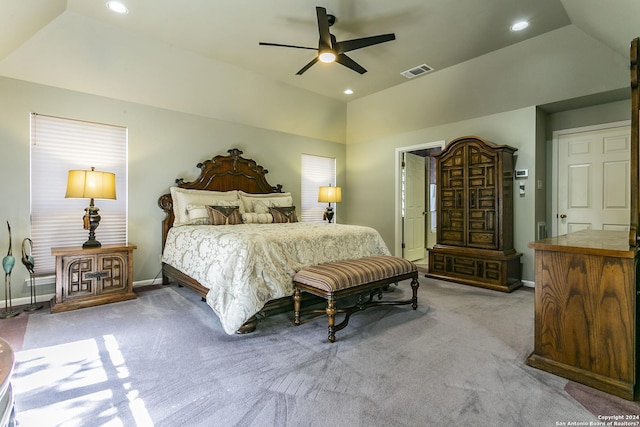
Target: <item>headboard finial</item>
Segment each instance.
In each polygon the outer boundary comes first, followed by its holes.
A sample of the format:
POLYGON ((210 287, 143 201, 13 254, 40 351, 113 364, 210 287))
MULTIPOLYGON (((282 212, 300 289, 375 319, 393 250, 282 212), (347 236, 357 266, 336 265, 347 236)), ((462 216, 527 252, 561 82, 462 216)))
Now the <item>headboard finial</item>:
POLYGON ((243 153, 244 152, 236 148, 232 148, 232 149, 227 150, 230 156, 235 158, 239 158, 243 153))

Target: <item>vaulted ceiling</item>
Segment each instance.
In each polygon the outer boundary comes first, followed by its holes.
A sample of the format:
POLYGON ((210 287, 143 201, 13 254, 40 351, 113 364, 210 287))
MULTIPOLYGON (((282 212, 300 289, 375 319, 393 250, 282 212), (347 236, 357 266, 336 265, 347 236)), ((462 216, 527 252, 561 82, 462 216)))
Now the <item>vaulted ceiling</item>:
MULTIPOLYGON (((55 79, 47 80, 47 75, 64 74, 72 81, 89 84, 95 70, 118 57, 116 52, 142 40, 155 48, 182 52, 182 67, 198 67, 199 60, 215 60, 270 79, 347 102, 409 81, 399 73, 425 63, 439 73, 454 65, 535 36, 572 24, 621 55, 627 56, 629 41, 640 34, 637 19, 640 14, 640 2, 636 0, 369 0, 244 0, 222 1, 200 0, 122 0, 130 8, 127 15, 116 15, 105 7, 106 0, 3 0, 0 6, 0 74, 55 86, 55 79), (331 29, 338 41, 394 32, 397 40, 351 52, 349 56, 369 71, 361 75, 338 64, 317 64, 301 76, 294 74, 314 57, 314 51, 257 45, 260 41, 315 47, 319 44, 315 6, 323 6, 338 19, 331 29), (531 27, 515 34, 509 30, 510 25, 521 19, 530 20, 531 27), (349 97, 341 93, 349 87, 356 92, 349 97)), ((124 79, 157 52, 150 49, 118 68, 124 79)), ((158 69, 156 78, 170 70, 158 69)))

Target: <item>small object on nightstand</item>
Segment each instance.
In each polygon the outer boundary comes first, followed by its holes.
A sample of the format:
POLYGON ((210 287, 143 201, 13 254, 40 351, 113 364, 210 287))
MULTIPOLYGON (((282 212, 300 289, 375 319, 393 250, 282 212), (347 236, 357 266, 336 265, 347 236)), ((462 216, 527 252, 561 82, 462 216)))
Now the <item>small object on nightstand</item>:
POLYGON ((133 289, 133 251, 136 245, 104 245, 94 248, 70 247, 52 248, 51 252, 56 258, 56 294, 51 301, 51 313, 53 313, 138 298, 133 289))

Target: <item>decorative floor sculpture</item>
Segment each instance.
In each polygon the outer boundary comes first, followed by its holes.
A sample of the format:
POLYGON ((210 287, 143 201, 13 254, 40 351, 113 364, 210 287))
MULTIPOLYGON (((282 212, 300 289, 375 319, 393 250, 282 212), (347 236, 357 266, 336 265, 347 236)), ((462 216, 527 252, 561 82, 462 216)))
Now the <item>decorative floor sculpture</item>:
POLYGON ((2 262, 3 268, 5 272, 5 310, 2 312, 0 312, 0 318, 9 318, 17 316, 20 312, 12 308, 11 297, 11 274, 13 267, 15 263, 15 259, 12 255, 11 230, 10 226, 7 220, 7 224, 9 235, 9 247, 7 255, 3 258, 2 262))
POLYGON ((33 243, 30 238, 25 238, 22 243, 22 262, 25 267, 28 271, 30 276, 30 304, 26 306, 23 310, 28 312, 37 310, 43 308, 43 304, 37 304, 35 281, 35 274, 34 270, 35 264, 35 260, 32 255, 32 247, 33 243))

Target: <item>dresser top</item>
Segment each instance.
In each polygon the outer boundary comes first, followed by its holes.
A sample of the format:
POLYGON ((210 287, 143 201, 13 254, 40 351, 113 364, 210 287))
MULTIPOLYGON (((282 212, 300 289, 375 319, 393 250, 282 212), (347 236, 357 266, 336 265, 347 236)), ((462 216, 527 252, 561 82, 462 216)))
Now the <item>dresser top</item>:
POLYGON ((122 244, 105 244, 100 247, 88 248, 83 248, 82 246, 68 247, 59 247, 51 249, 51 254, 55 256, 70 255, 103 253, 108 252, 131 251, 136 250, 138 246, 129 244, 128 245, 122 244))
POLYGON ((539 250, 566 252, 572 252, 605 256, 610 256, 626 258, 633 258, 637 252, 637 248, 629 247, 629 233, 626 231, 583 230, 574 233, 548 238, 529 243, 528 247, 539 250))

